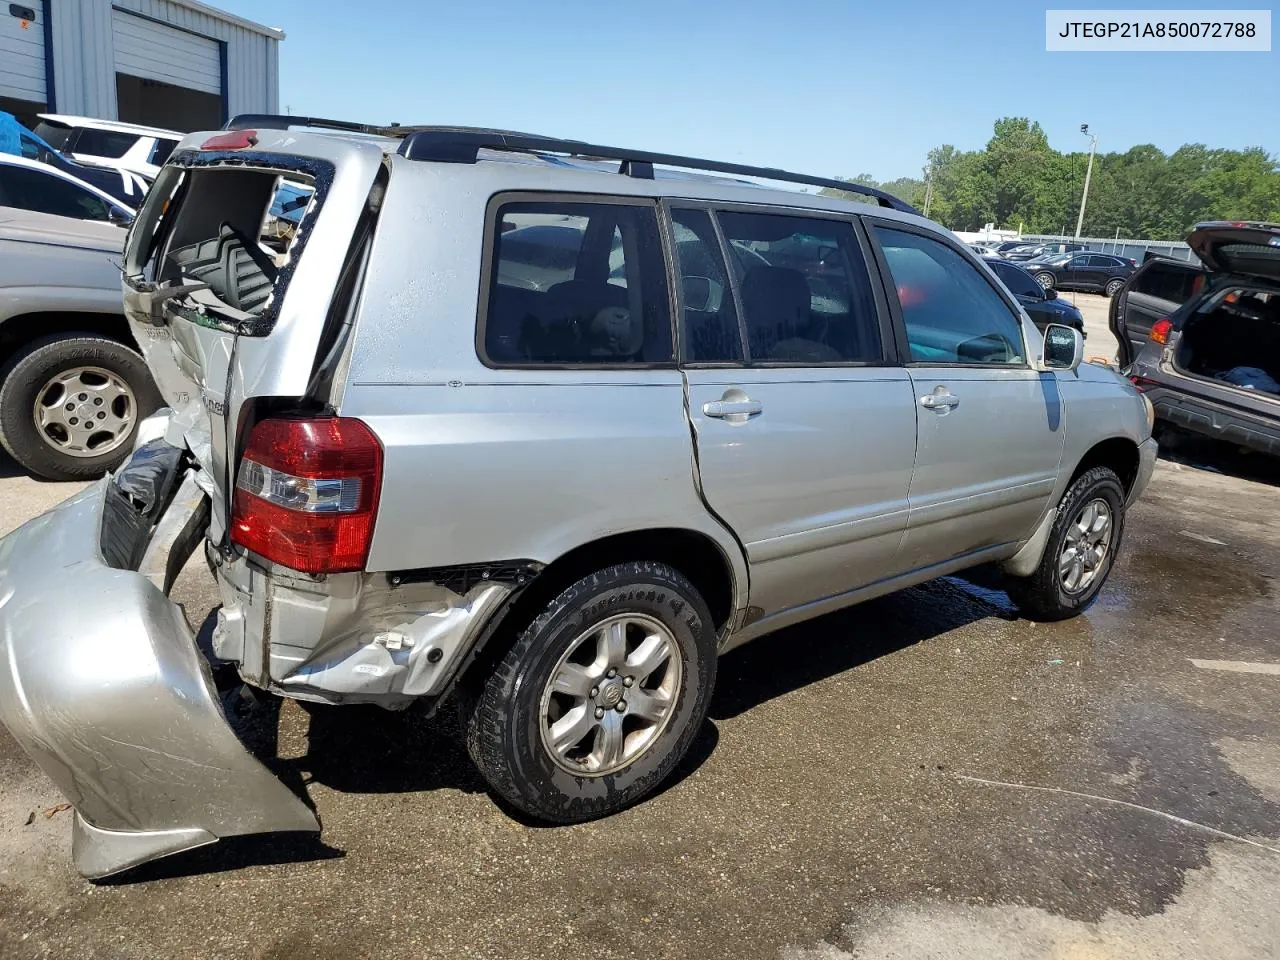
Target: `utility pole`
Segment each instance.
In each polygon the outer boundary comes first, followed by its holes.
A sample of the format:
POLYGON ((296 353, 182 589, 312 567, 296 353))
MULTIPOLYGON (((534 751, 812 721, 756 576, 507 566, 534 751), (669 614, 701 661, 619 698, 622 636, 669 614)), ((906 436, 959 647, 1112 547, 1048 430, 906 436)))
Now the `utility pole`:
MULTIPOLYGON (((1097 141, 1097 135, 1091 135, 1091 147, 1077 223, 1074 238, 1079 239, 1081 235, 1089 188, 1097 141)), ((1081 124, 1080 130, 1082 134, 1089 136, 1089 124, 1081 124)))
POLYGON ((930 163, 926 181, 926 192, 923 209, 923 217, 928 218, 930 209, 933 191, 933 165, 930 163))

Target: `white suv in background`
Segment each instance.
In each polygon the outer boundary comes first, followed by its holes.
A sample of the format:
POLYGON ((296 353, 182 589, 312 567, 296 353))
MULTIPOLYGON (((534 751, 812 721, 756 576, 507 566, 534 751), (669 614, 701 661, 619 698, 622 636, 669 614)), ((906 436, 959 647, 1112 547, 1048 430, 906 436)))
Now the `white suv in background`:
POLYGON ((57 150, 79 161, 130 170, 153 180, 165 161, 184 135, 176 131, 79 116, 41 114, 35 132, 57 150))

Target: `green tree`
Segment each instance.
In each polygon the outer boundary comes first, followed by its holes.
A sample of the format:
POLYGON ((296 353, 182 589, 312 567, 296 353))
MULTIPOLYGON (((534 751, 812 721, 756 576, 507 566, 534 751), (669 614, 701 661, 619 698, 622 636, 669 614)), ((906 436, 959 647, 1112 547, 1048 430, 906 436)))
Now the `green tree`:
MULTIPOLYGON (((1187 144, 1168 155, 1149 143, 1122 152, 1096 155, 1082 234, 1089 236, 1115 236, 1164 240, 1181 239, 1196 222, 1212 219, 1280 220, 1280 163, 1260 146, 1241 150, 1213 149, 1201 144, 1187 144)), ((989 222, 1031 233, 1073 232, 1079 208, 1088 154, 1053 151, 1039 123, 1023 117, 1005 117, 995 122, 992 137, 981 151, 960 151, 948 143, 929 151, 922 178, 905 177, 879 184, 867 173, 851 180, 879 187, 922 209, 929 178, 933 187, 929 216, 955 230, 974 230, 989 222)))

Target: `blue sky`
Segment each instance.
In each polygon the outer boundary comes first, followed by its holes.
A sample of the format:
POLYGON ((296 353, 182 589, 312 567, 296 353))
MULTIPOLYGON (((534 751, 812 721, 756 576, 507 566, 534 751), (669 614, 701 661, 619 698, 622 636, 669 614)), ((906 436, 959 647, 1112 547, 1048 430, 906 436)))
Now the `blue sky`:
MULTIPOLYGON (((966 150, 983 146, 999 116, 1027 116, 1041 122, 1056 149, 1088 149, 1078 125, 1088 121, 1104 152, 1150 142, 1167 151, 1189 141, 1234 148, 1256 145, 1280 155, 1280 53, 1046 53, 1043 4, 1006 0, 789 2, 748 0, 647 0, 643 3, 493 0, 443 3, 388 0, 363 5, 325 0, 211 0, 217 6, 287 31, 281 56, 281 110, 346 119, 490 126, 842 176, 868 172, 880 179, 919 174, 928 149, 946 142, 966 150)), ((1129 8, 1135 4, 1059 3, 1053 8, 1129 8)), ((1164 1, 1160 7, 1212 8, 1216 4, 1164 1)), ((1237 1, 1218 8, 1266 7, 1237 1)))

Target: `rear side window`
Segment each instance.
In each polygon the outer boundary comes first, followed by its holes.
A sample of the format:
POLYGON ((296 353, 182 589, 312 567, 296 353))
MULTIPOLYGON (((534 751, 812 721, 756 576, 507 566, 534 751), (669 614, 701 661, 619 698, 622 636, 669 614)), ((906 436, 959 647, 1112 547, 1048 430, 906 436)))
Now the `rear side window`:
POLYGON ((922 235, 878 225, 872 227, 885 255, 901 309, 913 361, 955 364, 1023 364, 1021 327, 1016 315, 995 289, 965 258, 942 242, 922 235))
POLYGON ((60 151, 64 149, 67 140, 72 132, 72 128, 63 124, 58 124, 42 120, 34 129, 34 133, 56 150, 60 151))
POLYGON ((1149 296, 1180 305, 1192 297, 1201 288, 1203 281, 1203 272, 1190 266, 1182 266, 1155 261, 1151 261, 1136 275, 1130 286, 1130 294, 1139 294, 1149 296))
POLYGON ((480 340, 483 360, 491 365, 535 366, 652 364, 673 362, 674 354, 664 262, 654 207, 610 202, 506 202, 498 208, 488 257, 489 281, 480 340))
POLYGON ((123 157, 134 145, 138 139, 138 135, 123 132, 88 128, 78 128, 71 140, 68 149, 74 153, 81 153, 93 156, 116 159, 123 157))
POLYGON ((748 360, 791 363, 877 362, 882 359, 877 310, 864 259, 850 222, 773 214, 718 212, 718 218, 728 246, 739 288, 740 305, 747 332, 748 360))

